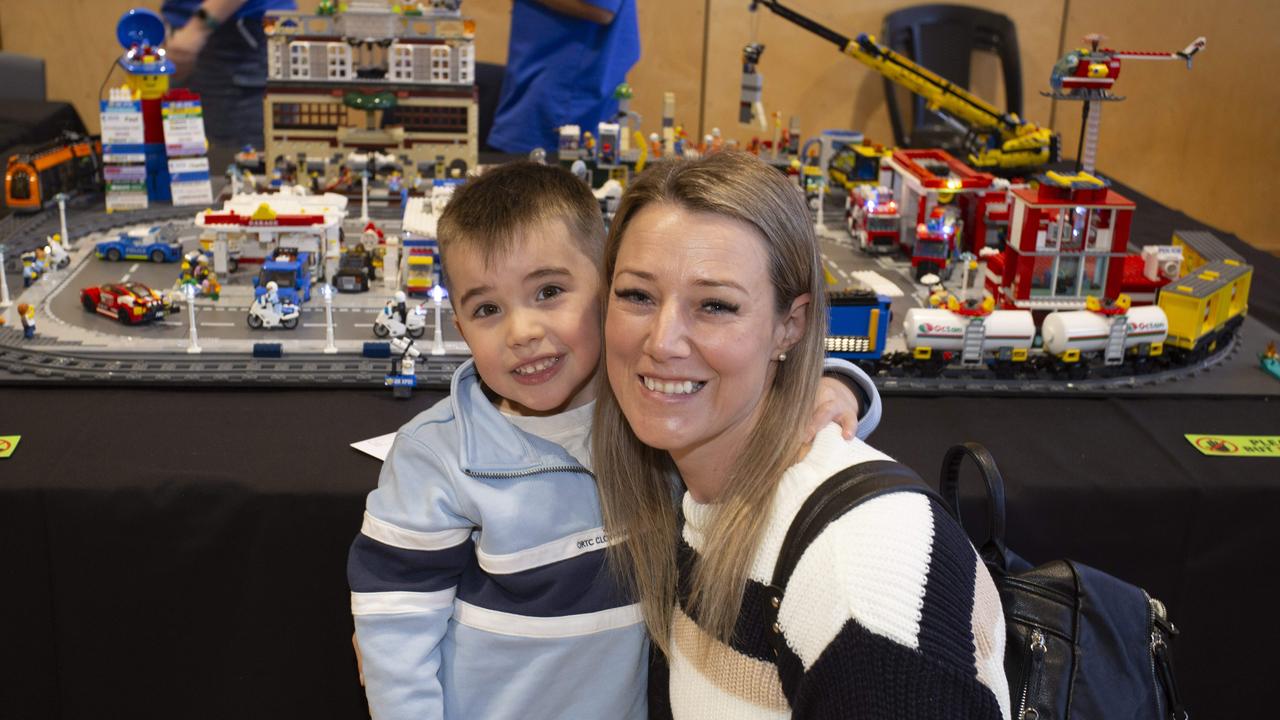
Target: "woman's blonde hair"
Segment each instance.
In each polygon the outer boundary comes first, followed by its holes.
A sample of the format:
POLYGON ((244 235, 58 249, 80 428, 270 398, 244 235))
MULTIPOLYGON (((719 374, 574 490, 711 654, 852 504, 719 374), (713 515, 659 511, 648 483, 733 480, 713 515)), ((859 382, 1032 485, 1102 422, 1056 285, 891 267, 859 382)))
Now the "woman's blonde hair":
MULTIPOLYGON (((739 220, 756 229, 765 246, 777 317, 785 315, 796 298, 810 293, 804 334, 777 366, 762 399, 760 418, 733 464, 704 537, 703 555, 693 568, 688 611, 711 636, 728 643, 738 615, 750 566, 769 518, 777 483, 786 469, 796 461, 801 444, 796 432, 810 418, 821 373, 826 307, 819 250, 803 194, 780 172, 746 153, 720 152, 698 160, 663 162, 642 173, 625 192, 605 245, 603 290, 606 302, 619 251, 630 221, 646 206, 662 203, 739 220)), ((638 597, 653 642, 667 653, 678 574, 676 555, 678 536, 676 469, 668 453, 645 446, 631 430, 605 375, 600 374, 593 434, 593 455, 607 533, 624 539, 609 546, 610 566, 638 597)), ((680 237, 671 237, 671 252, 679 252, 680 237)))

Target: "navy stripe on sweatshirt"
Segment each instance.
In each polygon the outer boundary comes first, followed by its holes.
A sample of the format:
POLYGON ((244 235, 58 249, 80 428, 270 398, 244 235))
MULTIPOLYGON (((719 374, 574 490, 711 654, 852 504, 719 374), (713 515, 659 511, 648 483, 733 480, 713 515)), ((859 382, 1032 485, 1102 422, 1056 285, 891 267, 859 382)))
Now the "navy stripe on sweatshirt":
POLYGON ((461 579, 457 592, 457 599, 485 609, 535 617, 556 617, 589 613, 626 606, 633 603, 613 580, 605 566, 605 551, 601 549, 533 569, 509 574, 489 574, 481 572, 467 572, 461 579))
POLYGON ((469 563, 474 563, 474 543, 469 539, 453 547, 442 550, 413 550, 396 547, 379 542, 363 534, 359 534, 354 541, 348 559, 348 579, 351 590, 358 593, 389 592, 433 592, 457 586, 460 574, 469 563))

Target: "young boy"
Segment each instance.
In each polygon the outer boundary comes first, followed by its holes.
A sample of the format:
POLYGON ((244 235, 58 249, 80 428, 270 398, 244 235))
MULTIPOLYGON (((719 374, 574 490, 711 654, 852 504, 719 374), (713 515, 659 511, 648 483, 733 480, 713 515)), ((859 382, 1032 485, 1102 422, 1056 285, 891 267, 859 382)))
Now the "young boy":
MULTIPOLYGON (((604 231, 598 204, 584 184, 562 169, 521 162, 497 167, 459 189, 440 220, 438 231, 456 324, 474 355, 453 377, 450 396, 401 427, 368 503, 362 528, 351 549, 348 570, 356 628, 370 708, 375 718, 645 718, 648 644, 638 608, 618 590, 604 564, 606 539, 590 464, 589 432, 600 349, 600 263, 604 231)), ((878 420, 879 398, 868 378, 855 376, 869 401, 857 434, 868 435, 878 420)))

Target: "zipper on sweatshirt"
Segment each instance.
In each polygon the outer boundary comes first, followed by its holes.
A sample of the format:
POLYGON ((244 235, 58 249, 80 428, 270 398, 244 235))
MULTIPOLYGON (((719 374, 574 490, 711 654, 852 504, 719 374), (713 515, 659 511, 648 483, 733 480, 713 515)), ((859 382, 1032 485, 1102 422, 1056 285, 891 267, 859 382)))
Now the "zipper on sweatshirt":
POLYGON ((570 465, 566 464, 534 468, 517 471, 506 471, 480 472, 464 469, 463 471, 468 477, 506 479, 530 476, 545 473, 565 472, 582 473, 595 477, 591 471, 580 465, 570 465))

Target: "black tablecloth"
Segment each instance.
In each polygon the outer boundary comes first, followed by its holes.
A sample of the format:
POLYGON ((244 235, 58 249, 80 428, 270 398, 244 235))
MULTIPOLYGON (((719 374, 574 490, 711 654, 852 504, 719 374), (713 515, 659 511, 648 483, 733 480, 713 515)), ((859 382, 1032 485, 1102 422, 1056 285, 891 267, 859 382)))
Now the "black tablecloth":
MULTIPOLYGON (((404 403, 379 390, 216 391, 0 388, 0 435, 24 435, 14 457, 0 461, 0 542, 5 582, 0 598, 0 718, 362 718, 366 713, 355 677, 345 571, 346 549, 360 526, 364 496, 376 483, 379 462, 346 446, 349 442, 392 430, 440 395, 423 393, 404 403)), ((1276 509, 1280 507, 1280 460, 1204 458, 1181 437, 1184 432, 1280 435, 1280 406, 1265 399, 1010 399, 893 397, 873 443, 932 478, 946 446, 963 439, 985 442, 1001 463, 1009 490, 1009 546, 1035 561, 1068 556, 1130 579, 1165 601, 1184 636, 1175 647, 1185 697, 1198 718, 1269 716, 1267 648, 1280 638, 1267 610, 1280 565, 1276 509)))

